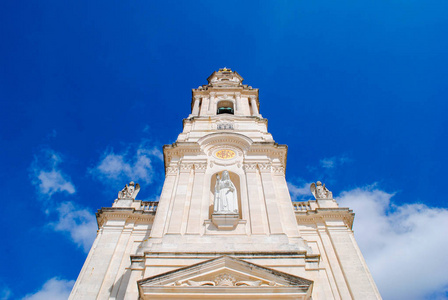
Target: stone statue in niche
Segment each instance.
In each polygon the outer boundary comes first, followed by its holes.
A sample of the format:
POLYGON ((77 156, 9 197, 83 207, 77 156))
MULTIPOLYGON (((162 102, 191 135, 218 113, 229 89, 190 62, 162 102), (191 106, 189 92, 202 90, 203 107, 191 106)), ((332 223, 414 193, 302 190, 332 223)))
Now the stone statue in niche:
POLYGON ((332 192, 327 189, 326 186, 319 181, 317 181, 316 184, 314 183, 311 184, 310 188, 312 193, 316 199, 333 199, 333 197, 332 192))
POLYGON ((126 184, 126 185, 118 194, 118 199, 131 199, 135 200, 136 197, 140 190, 140 186, 137 182, 136 184, 132 181, 128 184, 130 185, 126 184))
POLYGON ((222 174, 222 178, 221 179, 217 173, 216 177, 216 181, 214 197, 214 214, 234 214, 238 213, 238 207, 237 192, 234 184, 230 179, 229 172, 225 170, 222 174))

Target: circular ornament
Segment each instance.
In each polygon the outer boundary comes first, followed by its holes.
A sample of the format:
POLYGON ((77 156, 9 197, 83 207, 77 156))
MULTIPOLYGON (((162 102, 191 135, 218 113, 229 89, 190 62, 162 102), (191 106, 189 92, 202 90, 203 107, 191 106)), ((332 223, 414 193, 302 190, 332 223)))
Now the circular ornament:
POLYGON ((218 159, 223 159, 225 160, 234 158, 236 154, 234 151, 227 149, 222 149, 224 150, 220 150, 215 153, 215 157, 220 158, 218 159))

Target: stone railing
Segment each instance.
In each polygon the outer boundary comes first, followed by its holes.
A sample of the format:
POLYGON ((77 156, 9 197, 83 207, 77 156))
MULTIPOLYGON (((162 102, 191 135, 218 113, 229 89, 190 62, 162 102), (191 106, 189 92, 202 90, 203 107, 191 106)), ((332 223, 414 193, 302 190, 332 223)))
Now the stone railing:
POLYGON ((142 201, 141 203, 141 207, 140 209, 144 211, 155 212, 157 210, 158 202, 150 201, 142 201))
POLYGON ((317 205, 316 206, 316 201, 310 200, 311 201, 293 202, 292 201, 293 207, 295 212, 304 212, 315 209, 317 205))

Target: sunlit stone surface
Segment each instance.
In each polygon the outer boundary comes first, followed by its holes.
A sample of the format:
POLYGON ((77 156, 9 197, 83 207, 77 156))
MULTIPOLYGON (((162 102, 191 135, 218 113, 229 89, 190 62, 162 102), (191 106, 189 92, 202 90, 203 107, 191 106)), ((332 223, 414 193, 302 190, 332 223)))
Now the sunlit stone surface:
POLYGON ((377 299, 381 298, 351 231, 354 215, 349 208, 340 208, 325 185, 319 182, 310 187, 316 199, 292 204, 285 178, 287 146, 275 143, 259 110, 258 89, 242 84, 243 79, 238 73, 225 68, 208 77, 208 84, 193 90, 191 114, 184 121, 183 130, 174 144, 164 146, 165 170, 166 177, 159 203, 135 200, 137 184, 132 183, 126 186, 110 208, 103 208, 96 213, 99 226, 98 234, 69 299, 240 299, 377 299))

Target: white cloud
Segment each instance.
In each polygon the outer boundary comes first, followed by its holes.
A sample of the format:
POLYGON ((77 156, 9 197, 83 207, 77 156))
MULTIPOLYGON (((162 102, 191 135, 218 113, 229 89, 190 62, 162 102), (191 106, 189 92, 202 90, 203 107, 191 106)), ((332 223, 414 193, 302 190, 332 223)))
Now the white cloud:
POLYGON ((328 158, 321 159, 320 162, 319 161, 321 167, 327 169, 332 169, 338 166, 340 166, 346 163, 351 161, 347 156, 343 155, 341 156, 336 156, 328 158))
POLYGON ((51 213, 56 212, 58 216, 58 221, 49 223, 52 229, 56 231, 68 233, 73 242, 83 249, 87 253, 96 235, 97 225, 95 215, 85 209, 80 208, 72 202, 65 202, 61 204, 56 204, 54 200, 49 198, 56 193, 62 193, 75 194, 75 188, 68 177, 59 169, 59 165, 62 161, 61 155, 50 149, 45 149, 36 155, 33 162, 30 166, 32 183, 36 186, 39 196, 48 196, 48 199, 41 197, 42 205, 48 215, 51 213))
POLYGON ((41 152, 40 155, 36 155, 32 164, 31 165, 31 171, 32 183, 37 187, 40 194, 51 197, 54 193, 63 192, 70 194, 75 193, 75 188, 68 176, 64 174, 57 166, 62 162, 61 156, 52 150, 48 149, 41 152))
POLYGON ((111 151, 106 152, 101 160, 97 165, 97 166, 90 170, 91 174, 97 177, 101 180, 114 183, 127 180, 142 181, 146 183, 152 183, 154 178, 153 163, 154 158, 161 161, 163 160, 163 154, 156 148, 149 149, 142 143, 137 149, 134 154, 129 154, 129 151, 117 154, 111 151))
POLYGON ((47 281, 39 291, 33 294, 26 295, 22 300, 64 300, 68 299, 69 295, 74 284, 74 280, 67 280, 59 279, 55 277, 47 281))
POLYGON ((61 171, 53 169, 54 170, 48 171, 39 170, 37 177, 39 181, 39 189, 42 194, 51 195, 57 192, 66 192, 70 194, 75 193, 75 188, 73 184, 69 181, 62 175, 61 171))
POLYGON ((372 186, 359 188, 341 193, 338 201, 340 206, 352 208, 356 214, 354 226, 355 236, 367 262, 373 276, 384 299, 422 299, 430 297, 432 299, 447 299, 446 294, 448 290, 448 209, 440 208, 431 208, 422 204, 413 204, 393 205, 390 201, 394 195, 380 190, 372 186))
POLYGON ((57 209, 59 217, 58 221, 51 224, 55 231, 68 232, 72 240, 87 253, 89 250, 96 236, 97 226, 95 215, 85 209, 81 209, 77 207, 71 202, 63 202, 57 209))
POLYGON ((11 297, 12 293, 10 289, 8 287, 4 286, 3 285, 0 289, 0 300, 7 300, 11 297))
POLYGON ((310 190, 310 187, 311 183, 306 183, 306 182, 299 186, 294 184, 290 182, 287 182, 292 201, 310 200, 312 198, 312 194, 310 190))

